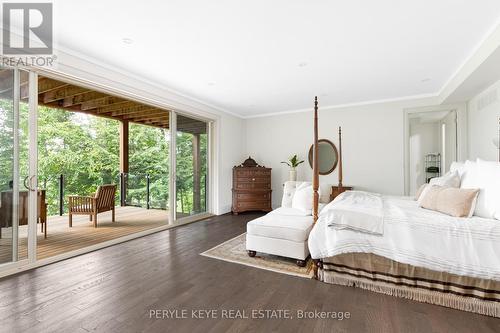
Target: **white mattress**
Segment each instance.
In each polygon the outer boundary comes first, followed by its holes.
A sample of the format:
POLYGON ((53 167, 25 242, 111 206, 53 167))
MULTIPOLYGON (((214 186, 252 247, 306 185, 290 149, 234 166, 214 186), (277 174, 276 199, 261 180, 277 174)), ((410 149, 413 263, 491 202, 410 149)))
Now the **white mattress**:
MULTIPOLYGON (((468 218, 455 218, 439 213, 419 208, 416 201, 400 197, 384 197, 384 235, 375 235, 349 230, 337 230, 327 225, 328 221, 320 219, 311 232, 308 242, 309 248, 312 258, 316 259, 328 257, 343 253, 359 252, 376 254, 402 263, 455 274, 488 279, 500 280, 500 221, 476 217, 468 218)), ((323 209, 322 214, 332 208, 332 202, 323 209)))

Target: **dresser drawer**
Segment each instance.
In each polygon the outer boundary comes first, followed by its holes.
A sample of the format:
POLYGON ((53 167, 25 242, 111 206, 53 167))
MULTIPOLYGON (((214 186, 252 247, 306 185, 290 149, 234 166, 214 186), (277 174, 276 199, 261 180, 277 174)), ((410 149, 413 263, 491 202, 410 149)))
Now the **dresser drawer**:
POLYGON ((255 176, 253 177, 237 177, 236 180, 237 183, 266 183, 270 182, 270 177, 255 176))
POLYGON ((247 193, 243 192, 244 193, 236 193, 235 195, 237 200, 240 201, 265 201, 270 199, 271 197, 271 193, 269 192, 263 193, 255 192, 251 193, 247 193))
POLYGON ((238 183, 235 185, 235 189, 241 190, 246 189, 250 190, 253 189, 271 189, 271 185, 268 181, 268 183, 258 182, 253 182, 245 183, 241 182, 243 183, 238 183))
POLYGON ((271 205, 269 200, 267 201, 259 201, 249 202, 245 201, 237 202, 235 207, 239 210, 263 210, 270 209, 271 205))
POLYGON ((270 177, 271 173, 271 170, 269 169, 251 168, 247 168, 249 169, 237 169, 236 172, 236 177, 260 177, 265 176, 270 177))

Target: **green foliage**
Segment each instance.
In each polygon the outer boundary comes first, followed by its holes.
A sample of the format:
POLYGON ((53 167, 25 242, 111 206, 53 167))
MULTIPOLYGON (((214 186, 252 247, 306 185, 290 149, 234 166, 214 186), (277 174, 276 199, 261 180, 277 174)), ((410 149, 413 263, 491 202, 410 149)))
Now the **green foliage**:
POLYGON ((66 205, 67 195, 92 195, 100 184, 119 183, 119 125, 117 121, 83 115, 45 107, 39 107, 38 134, 39 140, 38 149, 39 153, 38 164, 38 172, 40 187, 46 188, 49 210, 49 214, 56 214, 58 210, 58 202, 59 198, 58 181, 59 175, 64 175, 64 196, 66 205))
POLYGON ((127 182, 127 200, 130 204, 145 207, 146 205, 146 176, 149 175, 150 179, 150 199, 152 207, 167 209, 169 194, 169 146, 170 135, 168 130, 135 124, 129 124, 129 174, 127 182))
POLYGON ((206 192, 207 158, 207 134, 200 134, 200 154, 201 158, 200 165, 200 174, 201 180, 200 185, 201 191, 201 202, 202 204, 199 210, 194 209, 194 196, 193 194, 194 182, 193 145, 194 135, 179 131, 178 130, 176 140, 176 154, 177 164, 176 168, 177 180, 177 212, 183 214, 189 214, 198 213, 206 210, 206 192))
MULTIPOLYGON (((59 175, 64 175, 64 195, 66 208, 68 195, 89 195, 95 192, 99 185, 112 183, 119 184, 119 122, 115 120, 85 115, 47 107, 38 106, 38 168, 39 188, 46 188, 49 215, 57 215, 59 195, 58 184, 59 175)), ((152 208, 168 209, 169 187, 169 154, 170 136, 168 130, 130 123, 129 142, 129 173, 127 179, 127 203, 146 207, 146 175, 150 176, 150 200, 152 208)), ((193 134, 177 132, 177 211, 182 214, 190 214, 194 212, 193 194, 193 134)), ((0 176, 0 190, 7 190, 13 174, 13 118, 12 103, 2 99, 0 103, 0 176)), ((20 137, 20 189, 24 189, 22 185, 24 179, 28 174, 28 108, 26 104, 21 104, 19 129, 20 137)), ((205 200, 207 165, 207 134, 200 134, 202 212, 206 209, 205 200)))
POLYGON ((290 157, 288 161, 282 161, 281 163, 285 164, 294 169, 298 166, 304 162, 304 160, 299 161, 299 159, 297 155, 296 154, 291 157, 290 157))

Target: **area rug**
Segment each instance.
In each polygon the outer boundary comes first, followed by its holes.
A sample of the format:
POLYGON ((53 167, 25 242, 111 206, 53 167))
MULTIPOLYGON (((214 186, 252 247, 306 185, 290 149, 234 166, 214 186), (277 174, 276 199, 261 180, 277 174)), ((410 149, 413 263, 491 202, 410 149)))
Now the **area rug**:
POLYGON ((236 237, 214 247, 200 254, 200 255, 225 261, 244 265, 279 273, 306 278, 313 278, 313 261, 309 257, 305 267, 298 267, 296 264, 296 260, 288 258, 261 253, 257 253, 256 257, 249 257, 247 253, 245 244, 246 240, 246 232, 236 237))

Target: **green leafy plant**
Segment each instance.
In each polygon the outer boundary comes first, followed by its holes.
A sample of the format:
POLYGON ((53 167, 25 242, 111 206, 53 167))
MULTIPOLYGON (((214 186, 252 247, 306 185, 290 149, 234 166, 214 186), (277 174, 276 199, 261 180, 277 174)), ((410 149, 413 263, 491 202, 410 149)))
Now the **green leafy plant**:
POLYGON ((298 156, 296 154, 291 157, 290 157, 288 161, 283 161, 280 163, 288 165, 293 171, 297 166, 298 166, 304 162, 304 160, 299 160, 298 156))

